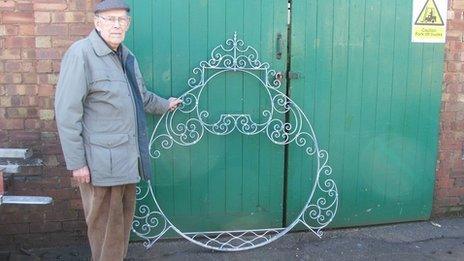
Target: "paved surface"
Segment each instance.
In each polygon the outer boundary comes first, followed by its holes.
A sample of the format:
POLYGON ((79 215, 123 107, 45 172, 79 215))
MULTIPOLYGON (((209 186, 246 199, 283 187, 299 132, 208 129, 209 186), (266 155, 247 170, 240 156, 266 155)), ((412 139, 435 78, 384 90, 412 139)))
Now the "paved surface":
MULTIPOLYGON (((464 218, 448 218, 427 222, 417 222, 349 229, 341 229, 326 231, 322 239, 319 239, 311 233, 307 232, 292 233, 266 246, 253 250, 229 253, 220 252, 204 249, 184 240, 165 240, 157 243, 149 250, 145 250, 141 243, 131 243, 127 260, 264 260, 384 260, 464 260, 464 218)), ((46 248, 29 250, 29 256, 21 255, 13 255, 9 260, 89 260, 90 254, 88 246, 82 245, 63 248, 46 248)))

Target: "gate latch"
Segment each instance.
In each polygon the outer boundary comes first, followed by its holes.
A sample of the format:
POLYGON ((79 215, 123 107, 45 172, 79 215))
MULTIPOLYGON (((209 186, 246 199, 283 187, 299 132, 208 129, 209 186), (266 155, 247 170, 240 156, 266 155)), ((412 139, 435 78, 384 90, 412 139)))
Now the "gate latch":
POLYGON ((303 78, 302 74, 299 72, 288 71, 287 76, 288 79, 299 79, 303 78))

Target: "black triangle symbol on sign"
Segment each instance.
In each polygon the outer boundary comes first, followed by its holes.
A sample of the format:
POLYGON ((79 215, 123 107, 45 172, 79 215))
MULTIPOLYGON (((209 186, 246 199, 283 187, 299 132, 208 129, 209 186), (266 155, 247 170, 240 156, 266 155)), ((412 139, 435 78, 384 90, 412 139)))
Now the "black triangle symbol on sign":
POLYGON ((415 25, 421 25, 438 26, 442 26, 444 25, 443 20, 434 0, 427 0, 427 1, 421 11, 415 22, 415 25))

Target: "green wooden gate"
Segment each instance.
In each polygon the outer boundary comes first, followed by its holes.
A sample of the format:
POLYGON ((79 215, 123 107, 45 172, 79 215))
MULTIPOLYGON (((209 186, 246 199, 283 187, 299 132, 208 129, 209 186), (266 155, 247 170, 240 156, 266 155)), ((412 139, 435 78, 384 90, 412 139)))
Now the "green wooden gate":
MULTIPOLYGON (((284 147, 271 144, 264 136, 247 137, 235 132, 225 137, 208 135, 193 147, 174 146, 167 154, 163 160, 155 163, 154 180, 156 196, 165 212, 180 229, 185 231, 218 230, 226 230, 236 228, 277 227, 281 226, 283 213, 284 147)), ((249 45, 255 46, 263 61, 269 61, 276 70, 285 71, 287 58, 284 54, 278 61, 275 55, 276 33, 286 34, 287 21, 286 0, 258 1, 206 1, 202 0, 166 1, 143 1, 137 0, 132 2, 134 19, 131 34, 127 41, 137 57, 149 86, 154 86, 156 92, 164 96, 178 96, 188 90, 187 80, 193 75, 192 69, 198 66, 199 62, 208 59, 213 48, 232 37, 235 31, 249 45)), ((238 73, 219 75, 210 85, 203 97, 207 97, 202 103, 211 114, 209 118, 216 118, 223 113, 247 113, 257 116, 261 107, 266 107, 264 93, 259 91, 259 81, 238 73)))
MULTIPOLYGON (((284 72, 291 71, 292 79, 284 79, 282 88, 307 114, 314 127, 321 147, 329 151, 329 159, 340 194, 339 210, 333 226, 348 226, 425 219, 430 216, 433 194, 443 59, 443 44, 411 44, 410 37, 412 7, 410 1, 369 0, 294 0, 291 4, 291 19, 288 18, 288 0, 179 0, 173 1, 131 0, 133 23, 126 42, 138 59, 149 87, 162 96, 178 96, 188 89, 187 81, 192 75, 192 69, 209 57, 212 48, 222 43, 236 32, 247 44, 255 47, 260 55, 260 60, 269 62, 273 69, 284 72), (283 53, 279 60, 276 54, 279 50, 283 53), (287 35, 287 22, 291 33, 287 35), (283 42, 277 41, 279 33, 283 42)), ((155 193, 163 209, 179 228, 186 231, 263 228, 284 226, 291 222, 306 201, 312 180, 310 173, 315 169, 314 163, 304 157, 293 144, 283 148, 273 144, 264 136, 245 137, 237 132, 224 137, 208 136, 193 147, 173 147, 162 162, 156 161, 154 176, 155 193)), ((253 79, 242 74, 231 73, 219 77, 212 82, 204 104, 213 117, 226 112, 249 113, 259 118, 260 109, 266 106, 264 94, 257 88, 250 88, 259 84, 253 79)), ((157 118, 150 118, 151 127, 157 118)))

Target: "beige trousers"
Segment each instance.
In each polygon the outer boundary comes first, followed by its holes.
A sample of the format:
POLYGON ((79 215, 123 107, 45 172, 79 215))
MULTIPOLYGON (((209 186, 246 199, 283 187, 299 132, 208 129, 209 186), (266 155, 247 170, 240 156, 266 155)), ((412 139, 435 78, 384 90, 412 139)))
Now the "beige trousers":
POLYGON ((123 260, 127 253, 131 226, 135 208, 136 188, 135 184, 105 187, 99 187, 88 184, 79 184, 81 194, 87 227, 88 227, 88 237, 92 254, 92 260, 97 261, 104 261, 109 260, 114 261, 123 260))

